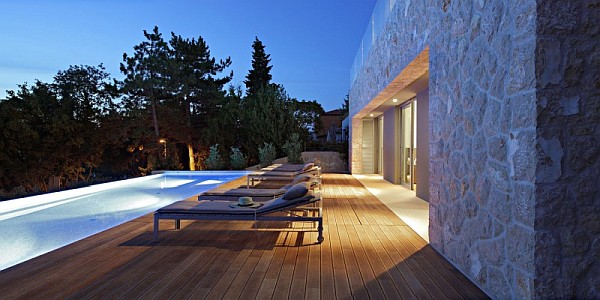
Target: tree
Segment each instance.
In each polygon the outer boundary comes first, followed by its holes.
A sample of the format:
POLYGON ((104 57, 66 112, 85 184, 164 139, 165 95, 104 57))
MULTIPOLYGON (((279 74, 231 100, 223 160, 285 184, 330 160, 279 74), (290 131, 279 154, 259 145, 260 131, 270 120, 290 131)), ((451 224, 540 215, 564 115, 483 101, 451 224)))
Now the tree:
MULTIPOLYGON (((126 93, 126 108, 139 111, 150 110, 155 134, 155 144, 161 139, 169 139, 171 145, 185 145, 188 153, 189 169, 194 171, 195 165, 194 144, 204 139, 202 131, 211 120, 219 118, 215 114, 221 105, 224 95, 223 86, 231 80, 233 73, 220 78, 216 76, 230 66, 231 62, 230 58, 218 61, 210 55, 210 49, 202 37, 187 39, 172 33, 169 43, 165 42, 156 26, 151 34, 144 30, 145 41, 134 47, 135 53, 131 58, 124 54, 124 61, 121 65, 121 70, 126 76, 123 86, 126 93)), ((169 151, 174 154, 178 152, 169 151)))
POLYGON ((341 108, 344 112, 342 115, 342 120, 349 116, 349 94, 347 94, 344 99, 341 108))
POLYGON ((276 150, 272 143, 268 143, 264 142, 262 147, 258 147, 260 166, 264 168, 272 164, 272 163, 276 158, 276 150))
POLYGON ((245 150, 256 158, 256 150, 258 146, 265 142, 269 143, 273 143, 276 149, 281 149, 285 140, 292 134, 299 131, 299 127, 297 121, 294 116, 294 102, 290 99, 282 85, 269 84, 271 85, 260 89, 254 98, 250 98, 246 97, 242 105, 244 113, 244 118, 242 123, 245 130, 245 150))
POLYGON ((173 120, 184 120, 184 125, 177 121, 171 136, 187 145, 190 171, 195 169, 193 142, 200 139, 200 135, 194 135, 193 118, 205 117, 217 120, 217 116, 212 115, 215 107, 219 107, 220 101, 224 97, 223 86, 231 80, 233 73, 220 79, 214 76, 222 72, 231 65, 230 57, 217 62, 215 58, 211 57, 209 47, 201 36, 196 39, 185 39, 173 33, 169 44, 169 59, 167 69, 172 97, 175 101, 175 115, 173 120))
POLYGON ((157 110, 161 100, 165 97, 165 88, 167 85, 166 71, 168 55, 168 44, 163 39, 156 26, 150 34, 145 29, 143 33, 146 40, 135 46, 133 56, 128 56, 125 52, 123 55, 123 63, 120 64, 120 70, 126 77, 124 81, 123 89, 128 97, 124 100, 134 102, 129 105, 136 106, 145 105, 151 108, 152 122, 157 143, 161 136, 157 110))
POLYGON ((73 163, 67 174, 69 179, 73 181, 88 180, 96 167, 100 164, 105 146, 113 139, 108 132, 101 128, 105 117, 116 107, 112 100, 116 97, 116 89, 102 65, 95 67, 83 66, 70 66, 68 70, 58 72, 50 86, 53 90, 63 111, 70 117, 72 122, 76 124, 73 130, 70 134, 73 138, 81 141, 79 148, 68 156, 73 163), (85 178, 82 172, 86 172, 85 178))
POLYGON ((207 113, 202 116, 203 120, 201 128, 198 131, 201 137, 200 141, 205 145, 209 145, 217 143, 221 144, 225 147, 240 147, 242 143, 241 132, 244 126, 241 125, 243 111, 241 107, 242 99, 242 89, 238 86, 229 85, 225 95, 221 97, 216 97, 212 105, 207 109, 207 113))
POLYGON ((232 169, 236 170, 240 170, 245 168, 247 159, 245 155, 241 152, 239 148, 231 147, 230 158, 230 165, 232 169))
POLYGON ((261 41, 257 37, 256 36, 252 46, 253 50, 252 57, 252 68, 249 72, 244 82, 246 86, 246 92, 248 97, 251 97, 257 94, 260 89, 267 87, 270 83, 272 77, 270 73, 272 66, 269 66, 270 60, 270 54, 266 54, 265 47, 261 41))
POLYGON ((302 153, 302 149, 299 137, 299 134, 295 133, 293 133, 290 138, 284 145, 282 148, 287 155, 288 163, 295 164, 301 164, 303 163, 301 155, 302 153))
POLYGON ((294 104, 295 108, 294 115, 295 118, 298 123, 300 134, 300 140, 307 140, 310 132, 317 132, 321 129, 322 125, 320 121, 320 117, 324 112, 324 110, 320 104, 314 100, 312 101, 298 101, 294 99, 294 104))
POLYGON ((43 182, 39 182, 40 174, 43 170, 36 168, 29 170, 36 163, 42 159, 38 146, 41 138, 34 122, 35 117, 30 113, 35 109, 29 109, 28 106, 36 107, 25 102, 25 96, 30 96, 30 91, 28 86, 24 84, 20 86, 20 90, 16 93, 13 91, 8 91, 8 96, 6 100, 0 101, 0 134, 2 137, 0 140, 0 172, 0 188, 8 192, 17 187, 22 186, 31 191, 36 185, 42 188, 43 182))
POLYGON ((206 168, 209 170, 218 170, 222 169, 224 164, 220 154, 219 151, 219 146, 220 145, 216 144, 212 146, 211 145, 209 152, 209 154, 205 162, 206 168))
POLYGON ((69 183, 76 183, 82 180, 88 180, 101 161, 104 147, 109 141, 106 131, 102 129, 104 118, 113 108, 114 87, 110 83, 110 79, 103 67, 72 66, 67 70, 58 72, 52 84, 37 81, 33 86, 22 84, 17 92, 9 91, 7 99, 0 103, 0 133, 3 137, 0 147, 0 161, 11 173, 1 173, 1 188, 6 189, 21 187, 26 191, 47 190, 46 180, 52 177, 64 178, 69 183))

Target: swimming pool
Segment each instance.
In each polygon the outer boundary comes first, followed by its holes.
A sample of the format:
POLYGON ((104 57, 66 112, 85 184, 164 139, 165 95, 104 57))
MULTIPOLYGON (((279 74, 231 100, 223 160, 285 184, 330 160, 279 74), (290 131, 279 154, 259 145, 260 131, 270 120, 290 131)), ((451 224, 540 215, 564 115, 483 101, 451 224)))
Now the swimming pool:
POLYGON ((0 271, 7 268, 123 223, 154 211, 159 208, 180 200, 190 197, 247 174, 245 171, 212 171, 184 172, 171 172, 95 185, 77 189, 0 202, 0 271))

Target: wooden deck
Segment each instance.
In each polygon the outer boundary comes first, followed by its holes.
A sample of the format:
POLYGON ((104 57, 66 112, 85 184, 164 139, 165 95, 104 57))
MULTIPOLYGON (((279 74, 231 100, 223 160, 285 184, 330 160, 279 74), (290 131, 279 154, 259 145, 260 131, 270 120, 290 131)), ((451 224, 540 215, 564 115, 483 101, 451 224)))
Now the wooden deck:
POLYGON ((433 299, 488 298, 481 291, 446 261, 421 238, 354 179, 350 175, 326 174, 324 178, 324 243, 314 244, 317 232, 300 230, 312 228, 312 224, 295 224, 291 227, 284 223, 260 222, 258 230, 253 229, 253 222, 216 221, 182 221, 182 229, 175 232, 173 221, 161 221, 162 230, 158 242, 152 242, 152 213, 137 219, 0 272, 0 294, 3 299, 24 298, 47 299, 111 298, 240 299, 385 299, 433 299))

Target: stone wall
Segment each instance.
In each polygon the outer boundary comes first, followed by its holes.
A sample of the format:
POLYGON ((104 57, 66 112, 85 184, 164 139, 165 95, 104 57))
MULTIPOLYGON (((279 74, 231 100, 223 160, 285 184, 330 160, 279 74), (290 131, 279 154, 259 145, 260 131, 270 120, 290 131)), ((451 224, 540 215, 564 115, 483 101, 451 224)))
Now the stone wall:
POLYGON ((535 266, 537 276, 535 280, 535 296, 553 295, 557 297, 596 298, 600 295, 600 204, 600 1, 573 1, 539 0, 537 4, 537 45, 536 50, 537 104, 537 148, 538 156, 535 193, 535 227, 536 231, 535 266))
MULTIPOLYGON (((342 159, 339 152, 331 151, 308 151, 306 152, 302 152, 302 160, 305 162, 310 161, 314 161, 320 166, 323 173, 348 173, 348 165, 346 161, 342 159)), ((274 164, 284 164, 288 163, 287 157, 282 157, 284 158, 279 158, 273 161, 274 164)), ((253 165, 255 166, 248 167, 247 170, 251 170, 253 171, 260 170, 260 165, 253 165)))
POLYGON ((442 19, 442 27, 447 28, 438 38, 431 50, 430 105, 431 134, 430 203, 430 227, 432 245, 449 258, 491 295, 498 298, 528 298, 532 296, 534 273, 534 190, 536 161, 535 150, 535 67, 534 63, 535 35, 535 4, 530 1, 459 1, 450 3, 447 16, 442 19))
POLYGON ((346 161, 342 159, 339 152, 325 151, 311 151, 309 152, 303 152, 302 157, 304 161, 315 160, 317 164, 321 167, 323 173, 348 173, 348 166, 346 161))
MULTIPOLYGON (((361 137, 360 127, 355 121, 375 100, 393 92, 388 90, 416 58, 425 53, 429 55, 430 234, 431 244, 485 291, 495 298, 596 297, 600 294, 600 168, 600 20, 600 0, 455 1, 422 1, 398 0, 384 31, 379 37, 350 93, 350 107, 354 140, 361 137)), ((359 161, 360 148, 352 141, 352 163, 359 161)))
POLYGON ((430 214, 430 236, 431 244, 491 296, 499 298, 533 298, 535 272, 534 263, 535 169, 537 162, 536 152, 535 27, 536 1, 419 1, 399 0, 383 32, 378 39, 350 93, 350 109, 353 116, 380 94, 419 54, 429 47, 429 76, 430 214))

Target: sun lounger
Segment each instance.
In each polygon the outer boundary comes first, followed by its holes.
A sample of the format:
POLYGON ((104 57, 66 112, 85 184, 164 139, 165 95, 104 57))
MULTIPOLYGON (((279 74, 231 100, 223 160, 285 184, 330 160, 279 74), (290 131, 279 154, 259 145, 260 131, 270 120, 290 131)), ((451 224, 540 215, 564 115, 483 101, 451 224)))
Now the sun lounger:
POLYGON ((316 165, 312 162, 308 162, 304 164, 276 164, 263 168, 261 168, 261 171, 271 171, 290 172, 296 172, 300 171, 305 168, 308 169, 316 165))
POLYGON ((301 170, 304 166, 304 164, 276 164, 278 165, 273 165, 263 168, 260 169, 260 171, 297 171, 301 170))
POLYGON ((266 171, 254 172, 247 175, 247 187, 253 186, 255 181, 263 181, 267 180, 274 181, 290 181, 296 176, 303 174, 314 176, 320 176, 320 167, 312 165, 310 168, 306 168, 306 167, 299 171, 266 171))
POLYGON ((273 199, 277 198, 281 196, 285 193, 287 189, 281 188, 276 189, 256 188, 237 188, 233 189, 216 189, 207 191, 198 196, 198 200, 227 200, 236 201, 239 197, 246 196, 252 197, 253 201, 264 201, 273 199))
POLYGON ((266 202, 261 206, 257 208, 242 207, 235 205, 238 202, 224 201, 212 201, 204 200, 199 202, 185 201, 180 201, 157 210, 154 214, 154 239, 158 239, 159 225, 159 219, 170 219, 175 220, 175 225, 176 229, 180 229, 180 220, 221 220, 252 221, 289 221, 293 222, 298 221, 308 221, 317 223, 318 239, 318 244, 323 241, 323 229, 322 208, 320 205, 316 207, 309 207, 306 205, 317 203, 321 200, 320 195, 316 195, 305 185, 290 189, 283 196, 266 202))
POLYGON ((240 197, 247 196, 252 197, 254 201, 267 201, 281 196, 296 184, 304 182, 308 182, 311 189, 320 188, 320 178, 302 174, 297 176, 296 176, 292 182, 283 186, 276 188, 238 188, 226 189, 218 188, 207 191, 198 196, 198 200, 227 200, 236 201, 240 197))

